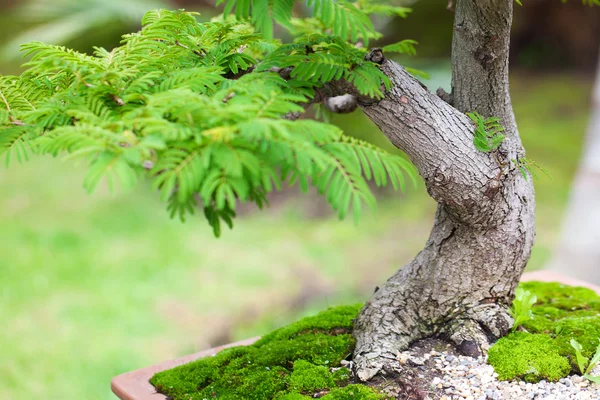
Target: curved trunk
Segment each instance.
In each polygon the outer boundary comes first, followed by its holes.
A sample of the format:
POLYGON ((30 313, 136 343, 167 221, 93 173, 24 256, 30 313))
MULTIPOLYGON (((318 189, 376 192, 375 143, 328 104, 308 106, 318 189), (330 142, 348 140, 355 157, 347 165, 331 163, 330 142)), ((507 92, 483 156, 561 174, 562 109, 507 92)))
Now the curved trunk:
POLYGON ((424 248, 415 259, 392 276, 367 302, 356 321, 354 333, 357 341, 354 357, 359 377, 364 380, 370 379, 401 351, 417 340, 435 335, 448 338, 464 354, 479 355, 486 350, 489 342, 505 334, 513 323, 507 311, 517 284, 530 255, 534 237, 534 193, 531 179, 525 179, 510 160, 524 158, 524 152, 516 126, 509 95, 508 78, 508 53, 513 0, 460 0, 457 4, 454 28, 453 51, 453 90, 448 103, 432 94, 394 62, 384 61, 381 68, 393 82, 393 87, 380 102, 374 104, 362 103, 361 108, 396 146, 407 153, 424 179, 429 193, 438 203, 433 230, 424 248), (506 130, 506 138, 499 150, 492 153, 477 152, 473 144, 474 126, 464 112, 476 111, 483 115, 500 117, 506 130))
POLYGON ((600 284, 600 230, 600 60, 599 58, 592 102, 592 114, 586 140, 584 153, 574 182, 568 207, 566 213, 562 232, 554 257, 550 263, 549 268, 592 283, 600 284))

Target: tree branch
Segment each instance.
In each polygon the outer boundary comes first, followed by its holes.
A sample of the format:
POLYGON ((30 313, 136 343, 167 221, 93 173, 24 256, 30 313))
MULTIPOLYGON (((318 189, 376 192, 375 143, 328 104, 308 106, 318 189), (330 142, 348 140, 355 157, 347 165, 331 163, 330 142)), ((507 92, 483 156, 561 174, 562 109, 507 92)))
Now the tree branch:
MULTIPOLYGON (((512 106, 509 89, 509 57, 510 35, 513 13, 514 0, 457 0, 456 5, 452 51, 452 92, 451 97, 452 105, 462 112, 477 112, 486 117, 499 117, 504 128, 505 138, 497 152, 502 162, 522 158, 526 155, 520 138, 512 106)), ((531 194, 527 201, 534 202, 531 194)))
POLYGON ((509 141, 516 140, 520 143, 509 94, 509 54, 510 34, 514 0, 458 0, 456 4, 452 50, 452 105, 462 112, 476 111, 486 117, 495 116, 501 119, 509 137, 509 141))
MULTIPOLYGON (((508 94, 507 67, 503 61, 494 69, 490 66, 487 79, 482 83, 476 84, 469 80, 469 87, 465 90, 463 84, 455 86, 455 92, 463 98, 459 101, 463 110, 469 110, 470 104, 464 98, 467 93, 482 95, 481 99, 467 99, 472 102, 480 102, 491 110, 503 114, 491 114, 514 122, 507 127, 512 137, 508 150, 497 155, 478 151, 473 144, 474 126, 469 118, 460 110, 449 104, 457 101, 454 97, 440 92, 442 98, 429 92, 425 86, 396 63, 385 59, 381 49, 373 49, 364 59, 381 64, 381 70, 392 81, 392 89, 388 91, 383 99, 375 99, 360 94, 350 82, 343 80, 331 81, 318 90, 315 97, 307 105, 322 101, 332 112, 351 112, 357 104, 381 130, 395 146, 407 153, 424 179, 429 193, 436 201, 445 207, 450 215, 462 221, 475 224, 488 225, 494 221, 490 218, 493 209, 498 207, 496 196, 502 189, 506 171, 497 161, 498 157, 505 159, 512 155, 522 156, 523 151, 514 120, 508 94), (495 85, 500 80, 504 86, 497 90, 493 88, 481 89, 487 85, 495 85)), ((287 116, 291 119, 299 118, 300 114, 287 116)), ((479 63, 480 69, 485 66, 479 63)))
MULTIPOLYGON (((520 177, 507 178, 506 172, 495 161, 494 156, 502 160, 519 159, 525 155, 517 129, 510 99, 508 77, 508 59, 513 0, 457 0, 455 18, 452 60, 453 64, 452 96, 442 95, 443 99, 431 93, 419 82, 393 61, 384 61, 381 66, 382 71, 391 79, 393 87, 380 102, 357 97, 359 105, 371 120, 376 123, 393 144, 408 154, 425 180, 428 191, 433 198, 446 208, 451 215, 465 221, 477 224, 489 224, 493 219, 489 216, 498 212, 506 213, 506 204, 497 201, 496 195, 514 184, 520 177), (474 127, 464 112, 476 111, 485 116, 495 116, 500 118, 505 129, 506 138, 498 151, 498 155, 478 151, 473 145, 474 127)), ((334 91, 354 94, 342 81, 330 85, 334 91)))
POLYGON ((429 91, 416 79, 395 62, 387 60, 381 65, 382 71, 391 79, 393 86, 382 100, 365 104, 359 100, 359 105, 365 113, 381 130, 392 143, 407 154, 418 169, 426 184, 430 195, 441 204, 447 205, 453 216, 464 220, 478 222, 484 215, 498 189, 497 174, 497 165, 489 154, 478 151, 473 144, 474 126, 468 117, 429 91))

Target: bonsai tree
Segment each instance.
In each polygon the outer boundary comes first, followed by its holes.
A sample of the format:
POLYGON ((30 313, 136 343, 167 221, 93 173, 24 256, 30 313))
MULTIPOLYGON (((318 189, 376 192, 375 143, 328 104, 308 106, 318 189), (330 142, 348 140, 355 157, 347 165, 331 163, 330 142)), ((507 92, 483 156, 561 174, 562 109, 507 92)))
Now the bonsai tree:
POLYGON ((131 187, 141 176, 150 179, 172 214, 183 218, 200 207, 218 236, 223 222, 232 227, 237 202, 266 203, 266 194, 286 183, 316 186, 342 218, 351 210, 357 217, 364 203, 373 207, 375 200, 366 181, 402 187, 406 177, 420 175, 438 207, 431 235, 422 251, 378 289, 364 306, 354 324, 356 371, 361 380, 368 380, 414 341, 431 336, 444 337, 466 355, 481 356, 492 342, 509 331, 513 322, 508 309, 534 242, 535 195, 509 97, 508 60, 513 0, 457 0, 452 51, 452 92, 432 94, 406 69, 385 57, 390 52, 414 53, 414 42, 407 40, 382 48, 369 48, 372 40, 380 37, 369 18, 373 14, 405 16, 409 10, 373 0, 306 0, 314 15, 304 19, 293 18, 293 0, 218 0, 225 5, 224 16, 207 23, 198 22, 194 13, 160 10, 145 14, 142 31, 124 36, 121 46, 110 51, 98 47, 93 57, 61 47, 34 42, 21 47, 30 58, 22 75, 0 77, 0 146, 7 159, 26 159, 31 152, 86 159, 90 166, 83 185, 91 192, 103 178, 131 187), (349 112, 359 107, 392 143, 407 154, 414 166, 405 159, 344 135, 338 128, 323 122, 300 118, 310 105, 333 112, 349 112), (275 24, 287 30, 294 39, 287 44, 272 39, 275 24))

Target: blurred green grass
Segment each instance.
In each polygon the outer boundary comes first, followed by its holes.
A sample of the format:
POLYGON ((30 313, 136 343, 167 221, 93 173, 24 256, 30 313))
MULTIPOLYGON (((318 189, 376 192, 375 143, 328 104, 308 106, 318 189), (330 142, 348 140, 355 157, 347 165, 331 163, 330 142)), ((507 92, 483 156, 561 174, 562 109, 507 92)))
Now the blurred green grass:
MULTIPOLYGON (((307 218, 304 209, 316 201, 309 196, 300 196, 271 211, 239 218, 234 230, 225 232, 222 239, 215 239, 201 215, 184 224, 170 219, 155 194, 145 184, 130 193, 100 191, 89 197, 82 188, 83 167, 46 158, 0 170, 0 317, 5 324, 0 333, 3 360, 0 364, 0 387, 4 399, 113 399, 108 386, 112 376, 224 342, 263 333, 300 315, 335 304, 362 301, 380 283, 418 251, 428 235, 435 207, 421 184, 403 195, 382 196, 377 215, 366 213, 357 227, 350 220, 338 222, 332 214, 321 218, 307 218)), ((567 199, 570 181, 575 173, 587 120, 590 81, 580 77, 554 76, 514 76, 513 97, 518 123, 529 156, 550 171, 552 180, 541 174, 536 184, 538 207, 538 239, 529 268, 540 268, 549 257, 560 225, 561 213, 567 199)), ((377 129, 358 114, 334 119, 350 133, 387 145, 377 129)))

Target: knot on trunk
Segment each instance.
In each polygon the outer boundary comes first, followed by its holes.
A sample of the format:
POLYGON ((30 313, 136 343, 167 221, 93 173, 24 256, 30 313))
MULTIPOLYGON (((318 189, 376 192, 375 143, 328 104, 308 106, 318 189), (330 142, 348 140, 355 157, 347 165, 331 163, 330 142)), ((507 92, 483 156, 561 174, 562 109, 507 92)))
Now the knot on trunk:
POLYGON ((452 94, 447 92, 441 87, 439 87, 436 91, 437 96, 450 105, 452 105, 452 94))
POLYGON ((475 57, 484 70, 488 70, 493 62, 497 59, 497 55, 493 52, 495 51, 490 50, 485 46, 479 48, 475 53, 475 57))
POLYGON ((382 64, 385 60, 385 57, 382 49, 380 48, 375 48, 365 55, 365 59, 366 61, 370 61, 378 64, 382 64))
POLYGON ((351 94, 344 94, 344 95, 332 97, 327 98, 324 103, 328 110, 334 113, 348 113, 352 112, 356 109, 358 105, 358 101, 357 97, 351 94))

